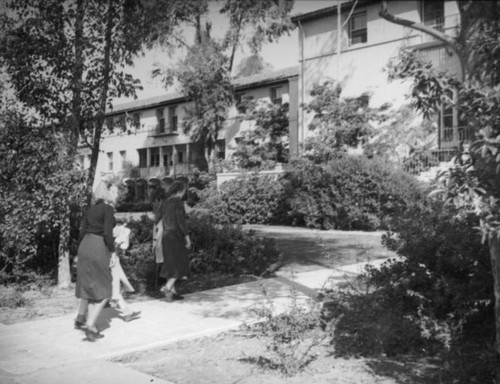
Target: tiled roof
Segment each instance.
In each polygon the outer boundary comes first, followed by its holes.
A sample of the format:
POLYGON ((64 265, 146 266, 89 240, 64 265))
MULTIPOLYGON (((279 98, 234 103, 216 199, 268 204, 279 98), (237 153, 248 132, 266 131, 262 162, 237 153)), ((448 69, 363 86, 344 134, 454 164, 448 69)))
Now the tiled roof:
MULTIPOLYGON (((307 21, 323 17, 332 15, 337 14, 338 5, 332 6, 305 13, 297 14, 291 17, 292 22, 296 23, 298 21, 307 21)), ((350 11, 351 7, 355 4, 355 0, 346 0, 341 5, 341 11, 344 12, 350 11)), ((381 0, 358 0, 357 7, 379 2, 381 0)))
POLYGON ((125 111, 140 110, 140 109, 149 108, 169 102, 172 102, 176 100, 183 100, 184 96, 180 93, 170 93, 168 94, 143 99, 139 99, 129 102, 113 106, 113 109, 107 109, 105 114, 114 114, 125 111))
MULTIPOLYGON (((272 83, 293 77, 298 76, 298 66, 294 66, 278 70, 232 80, 236 90, 249 88, 264 84, 272 83)), ((126 111, 132 111, 150 108, 177 101, 184 101, 185 99, 182 93, 176 92, 178 93, 169 93, 164 95, 142 99, 138 99, 133 101, 113 106, 113 109, 107 109, 105 114, 112 115, 126 111)))
POLYGON ((235 79, 233 80, 233 84, 236 89, 244 88, 258 85, 264 83, 270 83, 282 80, 297 76, 299 70, 298 66, 290 67, 274 71, 266 72, 261 74, 235 79))

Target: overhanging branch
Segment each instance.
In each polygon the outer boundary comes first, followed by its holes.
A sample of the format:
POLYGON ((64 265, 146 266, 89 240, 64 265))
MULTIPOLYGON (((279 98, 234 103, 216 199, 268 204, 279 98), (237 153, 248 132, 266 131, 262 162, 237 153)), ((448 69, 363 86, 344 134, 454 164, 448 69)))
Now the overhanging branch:
POLYGON ((380 16, 386 20, 392 23, 400 25, 420 31, 425 33, 443 42, 448 45, 458 54, 457 48, 457 41, 450 36, 436 29, 431 27, 424 24, 397 17, 389 13, 387 7, 387 1, 382 1, 382 9, 379 13, 380 16))

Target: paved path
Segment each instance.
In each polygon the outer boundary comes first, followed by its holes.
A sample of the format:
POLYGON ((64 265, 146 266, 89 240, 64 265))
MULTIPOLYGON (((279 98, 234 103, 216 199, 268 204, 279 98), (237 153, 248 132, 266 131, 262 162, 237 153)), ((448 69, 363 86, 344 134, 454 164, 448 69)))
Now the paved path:
POLYGON ((237 328, 243 323, 257 320, 249 309, 263 300, 263 291, 267 292, 276 308, 285 308, 289 301, 291 285, 304 297, 314 295, 317 288, 337 282, 347 276, 361 272, 364 265, 356 264, 335 270, 323 269, 231 286, 186 295, 183 301, 170 303, 160 300, 153 300, 134 303, 134 309, 143 311, 140 319, 127 323, 122 321, 118 312, 111 308, 106 308, 97 325, 106 337, 94 343, 85 341, 83 332, 72 329, 74 314, 53 318, 6 325, 0 324, 0 383, 5 384, 89 384, 112 383, 126 384, 163 383, 168 382, 132 370, 122 365, 109 362, 109 358, 137 351, 144 350, 191 338, 206 336, 237 328))

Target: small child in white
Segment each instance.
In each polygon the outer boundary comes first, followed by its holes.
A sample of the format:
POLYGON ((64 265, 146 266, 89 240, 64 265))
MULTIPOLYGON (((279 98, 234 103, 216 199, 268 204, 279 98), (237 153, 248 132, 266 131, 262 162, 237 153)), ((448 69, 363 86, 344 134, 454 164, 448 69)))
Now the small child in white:
MULTIPOLYGON (((135 291, 125 274, 121 266, 119 257, 117 257, 116 264, 111 268, 112 276, 112 297, 111 301, 119 308, 123 315, 123 320, 127 322, 137 319, 141 312, 139 311, 132 311, 126 302, 121 292, 121 283, 124 284, 126 292, 134 293, 135 291)), ((124 225, 118 225, 113 230, 113 235, 115 239, 115 245, 118 252, 119 248, 123 253, 129 246, 129 239, 131 230, 124 225)))

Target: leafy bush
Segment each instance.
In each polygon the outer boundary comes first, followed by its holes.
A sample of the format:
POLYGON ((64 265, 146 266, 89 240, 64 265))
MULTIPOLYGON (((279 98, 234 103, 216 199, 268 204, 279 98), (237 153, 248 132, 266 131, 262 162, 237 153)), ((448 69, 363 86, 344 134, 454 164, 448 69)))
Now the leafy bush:
POLYGON ((193 245, 191 252, 191 268, 193 272, 203 274, 216 272, 220 273, 245 274, 259 276, 265 274, 268 267, 279 260, 280 254, 271 239, 260 238, 252 231, 243 231, 240 226, 215 224, 210 216, 202 212, 193 211, 190 215, 188 226, 193 245))
POLYGON ((384 237, 385 245, 402 257, 388 261, 379 269, 368 268, 365 280, 372 289, 369 294, 331 295, 330 315, 340 317, 335 334, 336 349, 339 353, 371 355, 381 354, 422 353, 438 354, 443 360, 449 382, 465 383, 480 382, 491 382, 493 367, 493 352, 491 348, 494 337, 493 291, 488 249, 482 242, 475 228, 478 224, 478 218, 472 214, 465 214, 435 201, 413 206, 390 223, 394 230, 384 237), (484 357, 480 364, 476 357, 480 355, 484 357))
MULTIPOLYGON (((271 264, 277 262, 280 256, 272 240, 257 237, 253 232, 245 232, 240 227, 232 225, 222 225, 214 223, 210 216, 200 211, 192 211, 189 215, 187 223, 193 246, 189 252, 191 263, 190 269, 193 274, 206 274, 261 275, 265 274, 271 264)), ((152 250, 152 237, 153 221, 145 215, 138 221, 131 221, 128 225, 131 229, 131 247, 121 257, 121 262, 124 269, 131 282, 143 292, 154 289, 157 272, 157 266, 152 250)))
POLYGON ((252 337, 258 337, 265 345, 267 352, 265 356, 253 357, 249 360, 267 368, 279 370, 286 376, 292 376, 302 370, 315 359, 317 350, 328 337, 331 323, 326 325, 321 318, 321 308, 318 302, 313 300, 302 301, 298 299, 296 291, 292 288, 290 294, 291 300, 289 305, 284 312, 278 312, 273 303, 272 299, 268 296, 267 290, 263 285, 264 300, 261 305, 252 309, 261 321, 254 325, 248 326, 247 330, 252 337))
POLYGON ((407 174, 396 169, 381 161, 364 157, 343 156, 324 164, 318 164, 305 160, 300 160, 295 163, 296 172, 290 173, 287 177, 290 184, 287 189, 293 192, 289 198, 290 209, 288 221, 296 225, 304 225, 311 228, 353 230, 372 230, 387 228, 390 217, 402 213, 407 205, 420 198, 420 187, 414 178, 407 174))

